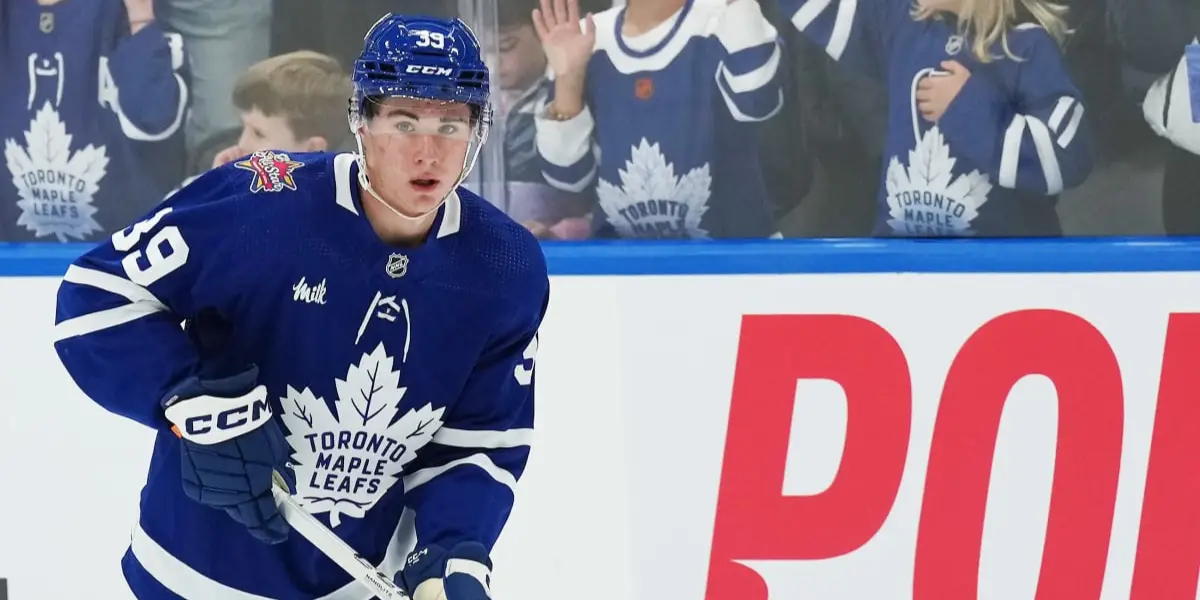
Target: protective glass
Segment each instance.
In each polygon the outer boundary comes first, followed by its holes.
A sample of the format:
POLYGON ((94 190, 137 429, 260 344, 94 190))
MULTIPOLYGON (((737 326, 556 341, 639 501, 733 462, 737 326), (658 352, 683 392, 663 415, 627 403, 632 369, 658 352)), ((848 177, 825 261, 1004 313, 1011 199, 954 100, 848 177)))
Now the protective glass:
POLYGON ((487 137, 491 118, 491 110, 463 103, 402 96, 389 96, 380 98, 368 97, 363 106, 351 106, 351 124, 357 132, 369 134, 373 139, 399 151, 417 151, 425 153, 435 153, 443 160, 462 160, 457 179, 460 184, 473 168, 487 137))
POLYGON ((449 141, 468 142, 481 136, 481 128, 477 126, 477 119, 473 116, 479 112, 466 104, 395 97, 381 100, 368 100, 374 104, 363 113, 370 116, 363 120, 366 131, 373 135, 422 136, 433 136, 449 141))

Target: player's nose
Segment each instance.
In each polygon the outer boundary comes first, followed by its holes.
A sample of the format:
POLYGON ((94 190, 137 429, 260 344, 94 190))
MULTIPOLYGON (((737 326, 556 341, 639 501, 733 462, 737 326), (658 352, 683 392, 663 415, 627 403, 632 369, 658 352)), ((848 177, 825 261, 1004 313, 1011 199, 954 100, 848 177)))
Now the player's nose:
POLYGON ((421 165, 432 165, 437 163, 440 159, 440 149, 435 136, 429 135, 421 135, 416 143, 416 147, 413 155, 414 163, 421 165))

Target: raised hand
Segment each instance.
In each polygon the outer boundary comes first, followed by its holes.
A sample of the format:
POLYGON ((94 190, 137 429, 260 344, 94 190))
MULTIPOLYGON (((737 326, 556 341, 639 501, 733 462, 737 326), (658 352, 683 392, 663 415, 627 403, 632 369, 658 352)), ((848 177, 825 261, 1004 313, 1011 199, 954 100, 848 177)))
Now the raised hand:
POLYGON ((579 12, 578 0, 540 0, 540 9, 534 9, 532 16, 535 29, 545 51, 549 65, 557 78, 584 78, 587 65, 592 55, 596 39, 595 26, 592 15, 588 13, 581 24, 579 12))

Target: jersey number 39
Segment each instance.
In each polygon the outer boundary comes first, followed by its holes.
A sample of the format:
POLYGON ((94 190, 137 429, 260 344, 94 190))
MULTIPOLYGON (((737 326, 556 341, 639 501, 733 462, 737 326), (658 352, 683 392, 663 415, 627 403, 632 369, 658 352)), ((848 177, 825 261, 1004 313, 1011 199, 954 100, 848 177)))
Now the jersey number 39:
POLYGON ((166 226, 157 231, 146 243, 143 250, 132 250, 141 242, 142 237, 155 229, 163 217, 172 211, 170 206, 159 211, 151 217, 135 224, 131 227, 114 233, 111 238, 114 248, 120 252, 129 252, 120 262, 129 280, 143 287, 147 287, 185 264, 189 254, 189 249, 178 228, 174 226, 166 226))

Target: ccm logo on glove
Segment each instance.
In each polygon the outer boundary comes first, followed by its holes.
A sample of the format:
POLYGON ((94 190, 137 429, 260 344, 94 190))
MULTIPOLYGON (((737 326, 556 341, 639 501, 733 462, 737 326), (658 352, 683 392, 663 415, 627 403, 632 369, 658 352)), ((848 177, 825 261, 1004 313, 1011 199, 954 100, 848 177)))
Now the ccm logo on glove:
POLYGON ((165 416, 175 425, 171 428, 177 435, 192 442, 203 445, 217 444, 258 428, 271 419, 273 414, 269 403, 265 386, 259 385, 243 397, 225 398, 208 395, 202 395, 171 403, 166 407, 165 416))

